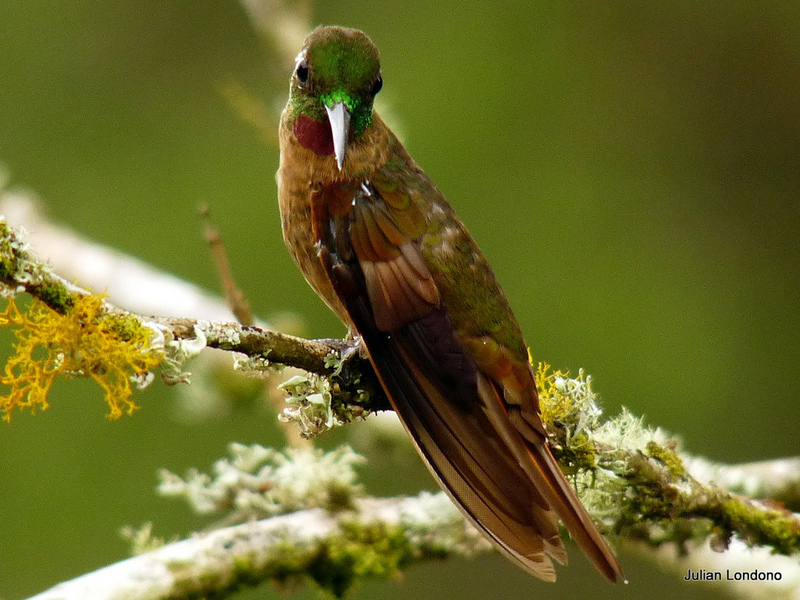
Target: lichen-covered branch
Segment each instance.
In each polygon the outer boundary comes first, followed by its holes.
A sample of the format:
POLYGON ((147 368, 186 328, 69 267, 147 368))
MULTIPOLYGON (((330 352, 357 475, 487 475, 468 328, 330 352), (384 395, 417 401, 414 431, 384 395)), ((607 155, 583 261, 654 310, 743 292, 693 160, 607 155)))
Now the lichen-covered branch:
POLYGON ((131 600, 182 599, 209 597, 219 598, 242 587, 268 581, 281 585, 310 581, 339 597, 356 581, 368 577, 393 577, 410 564, 443 555, 468 554, 487 546, 479 534, 466 525, 457 510, 444 496, 424 493, 417 497, 379 500, 366 498, 357 500, 351 510, 335 512, 315 508, 219 529, 150 551, 58 585, 28 600, 109 600, 116 597, 131 600))
POLYGON ((689 457, 686 461, 687 467, 692 475, 701 481, 714 482, 730 491, 757 499, 765 499, 782 503, 786 507, 796 512, 800 512, 800 457, 753 462, 734 465, 714 463, 699 457, 689 457))
MULTIPOLYGON (((146 354, 158 353, 162 359, 151 364, 159 364, 165 381, 172 383, 186 380, 183 364, 204 348, 215 348, 244 355, 251 360, 239 364, 245 368, 260 369, 273 365, 297 367, 315 376, 324 376, 328 386, 329 405, 324 409, 338 416, 340 407, 343 415, 352 413, 349 403, 358 403, 358 411, 387 409, 388 404, 367 361, 361 357, 354 342, 343 340, 309 340, 256 327, 246 327, 234 322, 218 322, 187 318, 160 317, 135 314, 115 306, 103 298, 64 280, 34 255, 15 230, 0 219, 0 281, 7 297, 26 292, 54 313, 52 322, 47 322, 46 313, 36 313, 41 321, 55 331, 63 331, 62 321, 56 322, 58 315, 79 328, 89 323, 103 323, 101 329, 112 333, 107 346, 116 348, 115 343, 130 335, 133 323, 148 330, 152 336, 150 348, 140 348, 141 356, 131 356, 131 361, 136 361, 146 354), (92 305, 92 319, 84 318, 87 303, 92 305), (112 334, 119 331, 125 332, 122 336, 112 334)), ((10 411, 19 407, 47 408, 47 403, 38 397, 21 401, 13 401, 3 404, 6 419, 10 418, 10 411)), ((68 346, 78 340, 77 335, 64 338, 53 359, 57 363, 60 356, 79 355, 79 350, 68 346)), ((68 374, 98 375, 102 385, 102 375, 109 371, 107 365, 99 363, 90 370, 74 368, 68 374)), ((59 338, 41 336, 32 340, 31 345, 52 348, 59 338)), ((21 319, 10 324, 26 328, 32 321, 21 319)), ((36 372, 49 372, 46 365, 34 365, 30 368, 36 372)), ((13 386, 15 373, 7 373, 5 384, 13 386)), ((127 402, 128 393, 122 400, 130 412, 136 406, 127 402)), ((122 414, 111 402, 111 417, 122 414)), ((50 386, 36 381, 32 389, 50 386)), ((313 377, 308 380, 316 386, 319 381, 313 377)), ((22 387, 22 394, 26 394, 28 387, 22 387)), ((29 331, 20 335, 30 337, 29 331)), ((133 374, 144 375, 135 369, 133 374)))
POLYGON ((775 554, 791 555, 800 553, 800 517, 776 503, 766 503, 733 493, 715 485, 698 481, 686 471, 676 447, 663 446, 654 441, 643 451, 622 451, 616 456, 600 457, 600 464, 617 463, 624 456, 623 465, 611 468, 625 483, 625 494, 619 498, 621 505, 620 514, 614 526, 618 531, 625 531, 626 537, 643 541, 655 547, 671 543, 683 551, 690 542, 703 543, 707 541, 718 551, 726 550, 734 536, 752 546, 768 546, 775 554))
POLYGON ((626 411, 604 422, 588 377, 581 372, 575 378, 540 367, 538 375, 544 421, 551 434, 551 444, 557 457, 568 471, 574 471, 577 485, 584 490, 583 500, 595 518, 607 524, 607 530, 655 547, 671 545, 685 552, 691 544, 710 543, 719 550, 724 550, 734 536, 752 546, 764 546, 779 554, 790 555, 800 553, 800 517, 776 503, 761 502, 732 492, 712 481, 702 481, 692 476, 686 467, 677 442, 660 430, 645 427, 640 420, 626 411))
POLYGON ((134 541, 135 557, 64 583, 33 597, 37 600, 61 600, 125 598, 129 600, 218 597, 243 586, 268 581, 280 585, 311 582, 335 596, 342 596, 351 586, 368 577, 394 577, 411 564, 436 557, 471 554, 491 547, 465 520, 444 494, 423 493, 413 498, 367 499, 353 469, 364 460, 346 446, 327 453, 317 450, 291 449, 283 453, 269 448, 231 444, 229 457, 215 462, 213 476, 193 470, 183 477, 162 470, 159 491, 164 496, 184 498, 198 513, 226 516, 227 525, 166 546, 152 538, 149 525, 129 535, 134 541))
MULTIPOLYGON (((297 367, 313 373, 326 374, 332 370, 326 363, 326 358, 330 353, 344 349, 348 345, 338 340, 313 341, 275 332, 262 330, 257 327, 244 327, 234 323, 213 322, 188 318, 154 317, 135 314, 143 322, 149 322, 165 327, 175 340, 192 340, 202 336, 207 347, 242 353, 251 357, 261 357, 276 363, 297 367)), ((0 219, 0 282, 13 294, 26 292, 59 314, 67 314, 74 306, 78 299, 92 293, 68 282, 50 270, 46 264, 34 256, 15 230, 4 221, 0 219)), ((132 314, 105 301, 104 309, 107 314, 132 314)))
MULTIPOLYGON (((392 578, 415 562, 493 551, 490 545, 466 522, 444 493, 385 499, 367 498, 353 469, 363 459, 345 446, 331 452, 291 449, 284 453, 268 448, 231 444, 229 457, 215 462, 212 475, 192 470, 183 477, 162 470, 159 490, 162 495, 184 498, 195 511, 221 519, 225 525, 169 545, 151 537, 149 525, 133 534, 135 557, 61 584, 28 600, 108 599, 122 597, 135 600, 223 597, 239 587, 267 582, 278 585, 311 583, 338 598, 366 578, 392 578)), ((608 532, 616 530, 615 541, 650 550, 654 559, 685 576, 687 570, 725 573, 737 589, 790 599, 800 593, 800 566, 795 559, 777 560, 762 548, 760 553, 743 553, 747 542, 735 538, 726 552, 712 551, 703 538, 716 533, 717 506, 726 502, 748 503, 726 492, 694 483, 682 492, 668 489, 684 474, 660 444, 650 445, 650 451, 611 449, 600 450, 600 461, 612 469, 599 468, 593 487, 586 487, 586 479, 578 479, 581 496, 595 520, 608 532), (746 585, 741 574, 772 575, 770 582, 758 581, 758 589, 746 585), (639 511, 642 501, 638 486, 645 489, 649 510, 639 511), (674 514, 666 517, 667 506, 683 493, 687 497, 674 504, 674 514), (657 489, 664 495, 665 505, 657 508, 657 489), (703 508, 707 493, 716 498, 703 508), (618 503, 624 495, 631 495, 630 503, 618 503), (670 540, 670 528, 681 533, 670 540), (702 522, 691 523, 699 514, 702 522)), ((732 528, 752 539, 751 520, 770 519, 770 511, 754 503, 751 514, 741 522, 738 508, 725 517, 732 528)), ((627 414, 610 427, 627 439, 647 437, 651 430, 637 429, 627 414)), ((781 515, 796 522, 796 515, 781 515)))

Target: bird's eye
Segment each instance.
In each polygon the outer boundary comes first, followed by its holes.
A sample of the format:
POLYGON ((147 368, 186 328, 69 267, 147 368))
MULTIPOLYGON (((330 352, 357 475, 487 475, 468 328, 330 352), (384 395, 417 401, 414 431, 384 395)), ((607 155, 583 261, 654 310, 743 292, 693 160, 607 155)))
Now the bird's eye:
POLYGON ((383 81, 381 76, 379 76, 373 84, 372 88, 371 89, 371 93, 372 95, 376 95, 382 89, 383 85, 383 81))
POLYGON ((303 85, 308 82, 309 76, 309 69, 307 64, 304 59, 297 64, 296 70, 296 76, 299 84, 303 85))

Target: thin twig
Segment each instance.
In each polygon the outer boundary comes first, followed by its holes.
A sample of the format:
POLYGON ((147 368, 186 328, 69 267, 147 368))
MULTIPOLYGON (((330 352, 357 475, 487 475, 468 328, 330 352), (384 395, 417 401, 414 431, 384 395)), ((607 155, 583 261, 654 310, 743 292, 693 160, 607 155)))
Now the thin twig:
POLYGON ((199 209, 205 225, 205 237, 208 244, 209 250, 216 267, 225 298, 228 305, 240 324, 247 327, 253 325, 253 315, 249 304, 237 284, 230 265, 224 241, 220 233, 211 220, 210 209, 206 204, 199 209))
MULTIPOLYGON (((66 280, 80 282, 82 288, 105 292, 110 301, 138 314, 167 316, 178 315, 199 319, 224 321, 232 320, 232 313, 221 299, 194 284, 159 269, 117 249, 90 240, 64 225, 51 221, 32 193, 3 189, 0 193, 0 212, 10 225, 27 229, 25 240, 32 252, 66 280)), ((257 325, 270 328, 261 320, 257 325)))

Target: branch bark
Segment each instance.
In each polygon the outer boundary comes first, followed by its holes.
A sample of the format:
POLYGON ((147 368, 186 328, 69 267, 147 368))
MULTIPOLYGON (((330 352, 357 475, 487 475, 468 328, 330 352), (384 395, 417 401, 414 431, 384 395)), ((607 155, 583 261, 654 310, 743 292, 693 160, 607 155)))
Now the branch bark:
POLYGON ((330 513, 317 508, 197 534, 186 540, 170 544, 65 582, 34 596, 28 600, 109 600, 119 598, 130 600, 148 600, 209 597, 219 597, 242 586, 268 580, 282 584, 309 578, 338 596, 356 574, 347 572, 357 566, 362 569, 371 567, 360 563, 360 554, 374 537, 393 537, 398 541, 394 546, 385 548, 384 556, 374 562, 374 575, 391 575, 410 564, 446 553, 468 555, 489 547, 480 534, 465 523, 455 507, 442 495, 423 494, 414 498, 364 499, 357 501, 353 510, 330 513), (440 520, 436 528, 430 528, 430 510, 446 511, 450 518, 440 520))

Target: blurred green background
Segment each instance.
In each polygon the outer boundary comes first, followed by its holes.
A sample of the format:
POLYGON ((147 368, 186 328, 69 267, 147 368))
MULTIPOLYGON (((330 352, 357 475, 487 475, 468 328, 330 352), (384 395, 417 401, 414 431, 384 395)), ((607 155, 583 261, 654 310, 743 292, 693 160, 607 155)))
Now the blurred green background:
MULTIPOLYGON (((609 414, 624 406, 680 436, 688 450, 721 461, 746 461, 798 454, 800 331, 800 2, 502 2, 344 1, 313 6, 313 22, 361 27, 382 51, 385 86, 380 98, 413 156, 449 198, 489 257, 527 335, 534 356, 565 370, 583 367, 592 375, 609 414)), ((311 337, 340 336, 344 330, 302 280, 282 246, 274 180, 279 152, 231 109, 219 87, 233 77, 279 112, 289 81, 236 2, 180 0, 57 1, 13 0, 0 3, 0 156, 17 183, 37 191, 53 219, 214 291, 218 282, 200 234, 196 206, 210 202, 241 285, 259 315, 299 312, 311 337)), ((79 380, 58 384, 45 415, 18 414, 0 429, 0 599, 14 600, 126 556, 127 546, 118 536, 119 526, 153 520, 157 535, 181 535, 202 523, 176 502, 155 497, 157 468, 207 468, 230 441, 283 444, 272 417, 245 407, 211 423, 187 423, 175 418, 174 391, 157 384, 136 398, 143 409, 119 422, 107 422, 99 389, 79 380)), ((719 598, 719 589, 685 583, 630 554, 621 554, 631 585, 613 588, 602 583, 572 547, 573 564, 553 587, 533 580, 498 556, 413 567, 401 582, 365 584, 354 598, 624 598, 719 598)), ((435 486, 410 448, 401 454, 375 455, 364 476, 373 494, 410 492, 435 486)), ((263 587, 239 594, 238 599, 286 596, 263 587)), ((346 429, 322 441, 328 447, 351 436, 346 429)))

